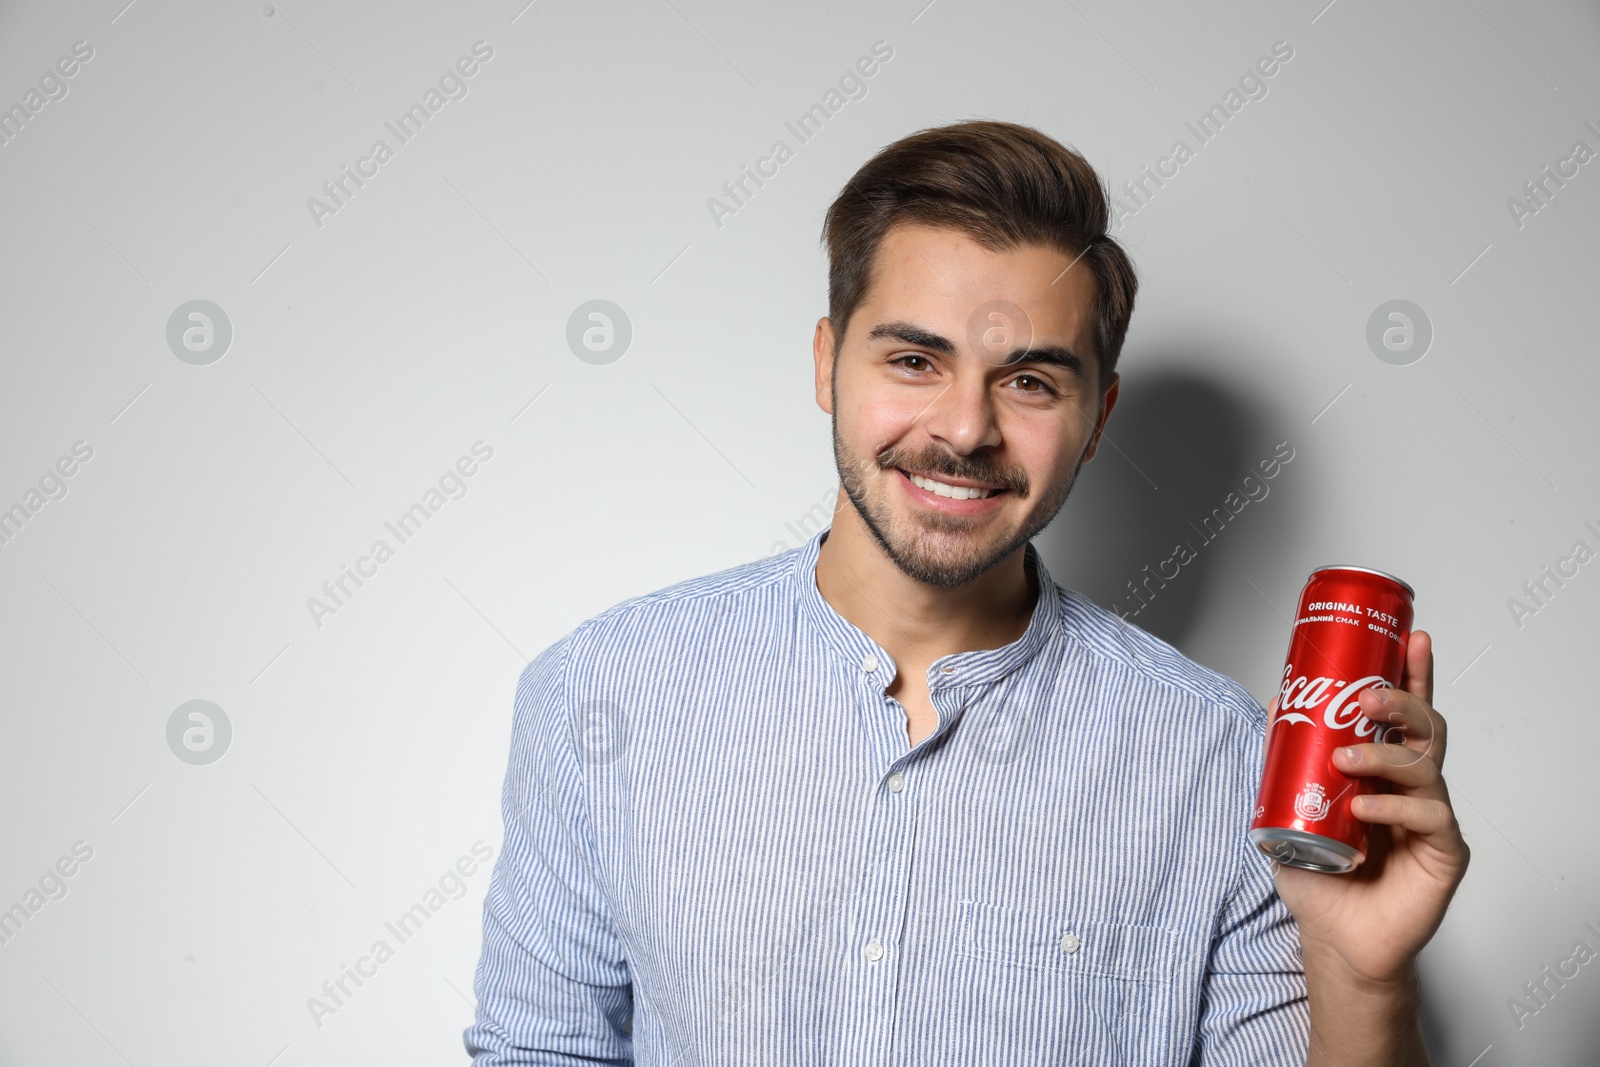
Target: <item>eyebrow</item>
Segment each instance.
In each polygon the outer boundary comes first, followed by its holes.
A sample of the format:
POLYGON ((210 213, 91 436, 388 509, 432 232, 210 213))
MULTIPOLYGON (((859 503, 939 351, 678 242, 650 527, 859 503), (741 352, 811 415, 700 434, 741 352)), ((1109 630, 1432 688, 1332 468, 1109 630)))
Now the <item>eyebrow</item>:
MULTIPOLYGON (((867 340, 891 339, 929 349, 945 355, 955 355, 956 345, 946 337, 906 322, 895 321, 875 325, 867 334, 867 340)), ((1000 365, 1009 366, 1020 363, 1029 363, 1059 367, 1076 376, 1081 381, 1087 381, 1084 360, 1068 348, 1057 344, 1035 347, 1014 349, 1000 365)))

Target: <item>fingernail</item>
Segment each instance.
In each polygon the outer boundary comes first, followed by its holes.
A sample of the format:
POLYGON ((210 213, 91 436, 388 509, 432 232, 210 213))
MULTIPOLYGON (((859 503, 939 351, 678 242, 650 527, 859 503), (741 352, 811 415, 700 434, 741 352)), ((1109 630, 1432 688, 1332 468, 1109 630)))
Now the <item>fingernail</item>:
POLYGON ((1360 749, 1355 747, 1344 747, 1340 751, 1351 764, 1358 764, 1362 762, 1362 753, 1360 749))
POLYGON ((1372 692, 1380 707, 1387 706, 1392 699, 1392 694, 1391 690, 1379 688, 1367 691, 1372 692))
POLYGON ((1351 809, 1354 814, 1360 815, 1368 812, 1370 805, 1370 801, 1366 795, 1359 795, 1351 799, 1351 809))

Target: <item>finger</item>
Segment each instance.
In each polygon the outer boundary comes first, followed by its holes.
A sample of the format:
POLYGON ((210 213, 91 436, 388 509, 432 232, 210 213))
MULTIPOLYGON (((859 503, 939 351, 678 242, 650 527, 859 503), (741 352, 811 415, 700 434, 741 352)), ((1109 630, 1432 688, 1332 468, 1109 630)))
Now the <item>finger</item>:
POLYGON ((1422 836, 1438 847, 1449 849, 1462 841, 1457 820, 1449 804, 1445 800, 1396 794, 1366 794, 1351 798, 1351 813, 1363 822, 1395 826, 1422 836))
POLYGON ((1433 695, 1433 653, 1431 635, 1425 631, 1413 630, 1407 646, 1402 674, 1401 688, 1419 697, 1431 706, 1433 695))
POLYGON ((1449 729, 1444 717, 1416 694, 1390 688, 1375 688, 1362 691, 1357 698, 1360 709, 1367 718, 1386 727, 1385 731, 1373 735, 1417 753, 1419 758, 1426 755, 1442 768, 1449 729))
POLYGON ((1446 796, 1442 776, 1436 763, 1403 747, 1383 744, 1362 744, 1336 749, 1332 761, 1335 768, 1352 777, 1374 777, 1392 782, 1412 795, 1425 798, 1441 799, 1446 796))

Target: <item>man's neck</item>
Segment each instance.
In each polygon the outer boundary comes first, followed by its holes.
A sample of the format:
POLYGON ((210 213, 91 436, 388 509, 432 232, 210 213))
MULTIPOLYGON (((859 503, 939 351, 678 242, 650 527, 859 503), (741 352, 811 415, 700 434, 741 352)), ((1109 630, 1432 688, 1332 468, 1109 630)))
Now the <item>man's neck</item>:
POLYGON ((989 571, 958 589, 944 589, 924 584, 904 574, 886 554, 841 491, 841 503, 835 510, 835 520, 819 549, 815 580, 822 597, 842 616, 882 646, 899 664, 916 666, 919 674, 940 657, 961 652, 1000 648, 1018 639, 1028 626, 1039 594, 1035 578, 1025 566, 1025 548, 1019 548, 989 571))

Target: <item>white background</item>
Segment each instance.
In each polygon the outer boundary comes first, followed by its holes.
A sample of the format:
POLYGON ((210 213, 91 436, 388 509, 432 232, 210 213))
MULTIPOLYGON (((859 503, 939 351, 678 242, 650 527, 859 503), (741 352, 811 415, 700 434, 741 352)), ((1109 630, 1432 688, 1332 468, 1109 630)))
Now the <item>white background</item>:
POLYGON ((1056 578, 1111 605, 1282 441, 1296 452, 1277 478, 1134 621, 1268 698, 1281 667, 1295 594, 1312 566, 1350 561, 1399 573, 1418 589, 1417 624, 1436 637, 1438 706, 1453 726, 1447 771, 1474 862, 1444 926, 1423 957, 1429 1035, 1438 1065, 1594 1064, 1600 1042, 1600 960, 1519 1024, 1508 1002, 1600 925, 1600 863, 1593 826, 1600 563, 1590 563, 1520 621, 1507 602, 1581 540, 1600 550, 1594 353, 1600 162, 1581 167, 1550 206, 1518 222, 1507 201, 1581 140, 1600 151, 1600 13, 1580 2, 985 3, 962 0, 751 6, 708 0, 314 4, 111 2, 0 5, 0 107, 17 103, 80 39, 94 54, 0 151, 0 508, 12 508, 78 440, 94 453, 1 549, 0 910, 19 903, 78 841, 94 853, 0 950, 0 1064, 234 1065, 461 1063, 488 871, 482 868, 335 1013, 315 1021, 307 1005, 480 840, 496 852, 513 683, 528 658, 616 601, 796 545, 836 486, 827 419, 812 399, 811 328, 826 308, 821 214, 851 173, 882 146, 916 129, 977 116, 1029 123, 1082 151, 1114 188, 1155 162, 1279 40, 1294 57, 1120 229, 1143 278, 1106 447, 1040 545, 1056 578), (339 211, 315 224, 306 202, 377 139, 479 39, 494 55, 339 211), (359 557, 479 439, 493 457, 335 613, 315 622, 306 602, 359 557), (1435 333, 1424 359, 1403 367, 1378 360, 1365 339, 1369 315, 1393 298, 1421 305, 1435 333), (620 361, 591 366, 567 347, 567 318, 592 298, 624 308, 634 339, 620 361), (220 305, 234 333, 223 359, 196 367, 168 349, 167 318, 194 298, 220 305), (234 733, 224 758, 195 767, 167 747, 168 718, 195 698, 224 708, 234 733), (803 146, 786 129, 881 39, 894 56, 803 146), (718 227, 706 202, 782 137, 796 155, 718 227))

